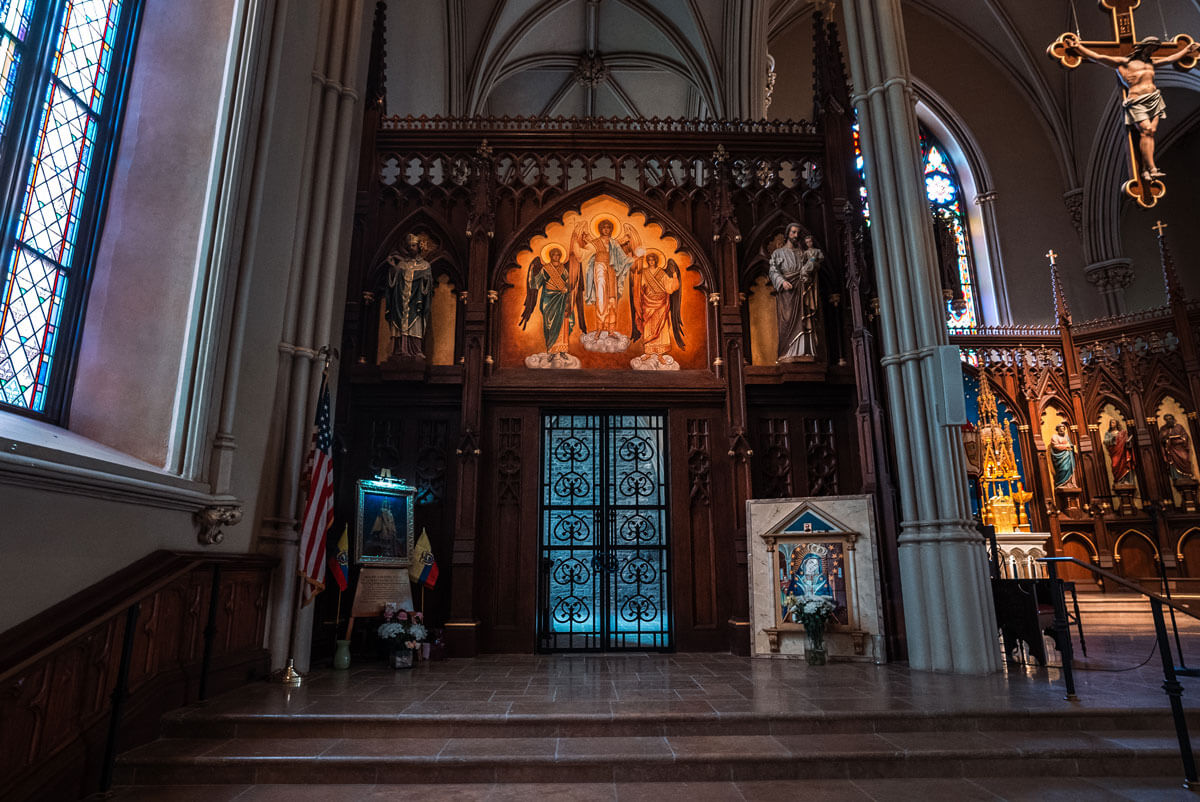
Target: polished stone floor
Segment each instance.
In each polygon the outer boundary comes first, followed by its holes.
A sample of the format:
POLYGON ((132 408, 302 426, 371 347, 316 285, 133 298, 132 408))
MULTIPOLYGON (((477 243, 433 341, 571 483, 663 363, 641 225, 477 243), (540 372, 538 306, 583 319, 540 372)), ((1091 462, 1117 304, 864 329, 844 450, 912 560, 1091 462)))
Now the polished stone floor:
MULTIPOLYGON (((1088 657, 1079 657, 1076 674, 1078 701, 1065 701, 1061 668, 1018 665, 986 677, 929 674, 898 665, 839 663, 812 668, 797 660, 744 658, 718 654, 502 655, 424 663, 411 670, 394 671, 363 659, 347 671, 315 670, 298 689, 257 683, 167 717, 168 739, 135 751, 148 766, 163 752, 209 770, 231 770, 226 756, 260 760, 256 782, 198 779, 219 785, 144 785, 119 789, 120 800, 515 799, 616 800, 919 799, 923 800, 1194 799, 1174 775, 1177 752, 1150 776, 1119 776, 1139 771, 1119 756, 1150 748, 1168 756, 1174 748, 1158 653, 1149 628, 1124 624, 1087 627, 1088 657), (654 749, 664 751, 666 769, 687 759, 702 767, 704 756, 780 749, 783 757, 828 749, 846 768, 832 779, 759 780, 757 774, 719 778, 665 776, 670 782, 559 781, 571 748, 588 751, 590 760, 613 748, 627 751, 630 759, 654 760, 654 749), (389 762, 379 762, 375 782, 356 782, 357 774, 323 777, 319 766, 396 754, 396 727, 418 726, 434 772, 447 761, 491 760, 498 780, 511 760, 538 761, 547 778, 535 783, 481 780, 457 785, 443 773, 436 784, 386 779, 389 762), (984 769, 973 774, 967 763, 906 780, 855 771, 855 752, 877 758, 899 751, 918 756, 955 749, 984 769), (1039 748, 1075 758, 1079 776, 1059 777, 1050 768, 1032 772, 987 770, 989 759, 1019 762, 1039 748), (291 765, 306 779, 273 779, 291 765), (1105 755, 1083 768, 1089 749, 1105 755), (488 727, 502 728, 506 738, 489 737, 488 727)), ((1189 621, 1179 628, 1186 659, 1193 651, 1200 664, 1200 622, 1189 621)), ((1200 731, 1200 679, 1184 679, 1184 701, 1200 731)), ((618 766, 608 777, 624 777, 618 766)))
MULTIPOLYGON (((1141 708, 1165 711, 1161 664, 1152 634, 1091 627, 1084 631, 1089 655, 1081 656, 1076 636, 1076 702, 1067 702, 1057 655, 1051 652, 1050 666, 1011 665, 999 673, 982 677, 927 673, 901 666, 842 662, 814 668, 794 659, 741 658, 725 654, 487 655, 472 659, 421 663, 413 670, 391 671, 374 660, 362 660, 347 671, 317 670, 297 690, 257 683, 224 696, 197 710, 207 716, 220 711, 402 716, 459 714, 503 716, 561 714, 606 715, 680 713, 738 714, 743 712, 830 715, 864 712, 880 713, 1092 710, 1141 708)), ((1179 623, 1184 655, 1200 665, 1200 622, 1179 623)), ((1185 704, 1200 709, 1200 681, 1185 680, 1185 704)))

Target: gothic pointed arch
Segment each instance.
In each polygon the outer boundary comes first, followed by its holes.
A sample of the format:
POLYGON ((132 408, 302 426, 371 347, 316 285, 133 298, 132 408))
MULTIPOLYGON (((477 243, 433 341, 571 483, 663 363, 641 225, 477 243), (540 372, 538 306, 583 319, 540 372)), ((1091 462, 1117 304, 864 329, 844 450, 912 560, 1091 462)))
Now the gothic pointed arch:
POLYGON ((365 286, 369 290, 380 276, 382 267, 388 254, 402 245, 404 238, 411 233, 427 232, 436 240, 436 248, 430 256, 430 261, 436 272, 445 272, 455 286, 464 287, 466 279, 466 246, 452 230, 446 221, 430 209, 420 209, 411 213, 398 222, 380 239, 379 244, 367 264, 365 286))
POLYGON ((713 266, 707 251, 690 231, 669 212, 649 198, 624 184, 609 178, 599 178, 565 193, 556 199, 530 222, 518 229, 501 247, 488 283, 489 289, 500 291, 512 286, 507 277, 508 272, 516 266, 516 256, 537 235, 545 235, 547 226, 570 212, 580 213, 583 204, 601 195, 606 195, 622 203, 631 213, 643 215, 647 224, 659 225, 664 235, 678 240, 680 250, 686 252, 693 261, 689 269, 699 274, 699 281, 695 286, 706 291, 715 285, 713 266))

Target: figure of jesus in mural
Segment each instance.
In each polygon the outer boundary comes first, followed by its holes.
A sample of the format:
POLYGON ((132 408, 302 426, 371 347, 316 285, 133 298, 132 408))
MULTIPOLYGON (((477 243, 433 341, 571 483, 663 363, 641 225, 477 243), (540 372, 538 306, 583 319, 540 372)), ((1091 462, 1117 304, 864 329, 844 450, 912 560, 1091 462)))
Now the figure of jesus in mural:
POLYGON ((584 288, 585 302, 594 309, 596 323, 593 329, 581 337, 581 342, 586 350, 616 353, 625 351, 630 341, 629 337, 617 330, 618 304, 624 293, 635 247, 640 244, 631 225, 625 223, 619 240, 615 235, 618 220, 610 214, 599 214, 594 217, 589 225, 581 222, 576 227, 572 240, 572 252, 584 266, 584 288))
POLYGON ((672 348, 672 335, 680 350, 685 347, 684 336, 680 310, 680 272, 675 260, 665 258, 659 249, 650 249, 635 260, 630 277, 630 304, 633 323, 632 340, 643 340, 644 354, 632 359, 630 365, 637 370, 679 370, 679 363, 667 353, 672 348))

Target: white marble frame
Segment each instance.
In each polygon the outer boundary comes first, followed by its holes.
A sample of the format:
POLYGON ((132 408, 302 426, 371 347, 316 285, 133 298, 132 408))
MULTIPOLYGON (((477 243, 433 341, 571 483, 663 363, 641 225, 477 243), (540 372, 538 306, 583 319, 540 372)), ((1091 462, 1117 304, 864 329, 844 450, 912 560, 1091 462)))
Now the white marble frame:
POLYGON ((804 656, 805 639, 803 625, 782 622, 777 569, 776 544, 780 542, 821 541, 844 541, 845 547, 847 625, 836 625, 827 632, 825 640, 831 659, 882 663, 886 661, 883 637, 883 621, 875 526, 871 495, 784 499, 752 500, 747 502, 747 541, 750 578, 750 607, 752 654, 758 657, 794 658, 804 656), (808 510, 826 521, 833 529, 821 532, 783 532, 785 528, 808 510))

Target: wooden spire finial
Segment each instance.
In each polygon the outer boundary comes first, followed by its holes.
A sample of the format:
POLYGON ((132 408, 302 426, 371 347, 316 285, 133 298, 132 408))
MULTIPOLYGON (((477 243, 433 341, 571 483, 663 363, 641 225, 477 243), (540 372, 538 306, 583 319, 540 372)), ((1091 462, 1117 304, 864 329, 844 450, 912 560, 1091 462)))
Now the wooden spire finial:
POLYGON ((1177 302, 1186 303, 1186 297, 1178 277, 1165 235, 1165 230, 1168 226, 1160 220, 1152 228, 1156 233, 1160 251, 1160 259, 1163 273, 1164 287, 1166 295, 1167 304, 1171 305, 1177 302))
POLYGON ((1071 315, 1057 266, 1057 259, 1059 255, 1051 249, 1046 255, 1049 262, 1056 317, 1060 324, 1071 324, 1071 315))

